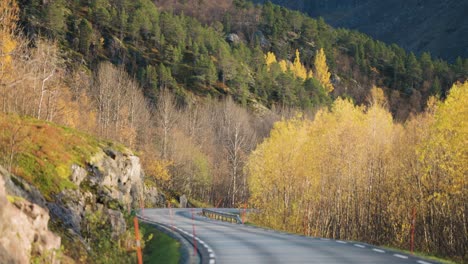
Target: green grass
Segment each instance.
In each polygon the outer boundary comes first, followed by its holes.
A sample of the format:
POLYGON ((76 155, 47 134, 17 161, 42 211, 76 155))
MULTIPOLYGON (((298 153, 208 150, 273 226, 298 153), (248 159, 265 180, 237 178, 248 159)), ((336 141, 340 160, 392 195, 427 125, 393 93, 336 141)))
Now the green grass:
MULTIPOLYGON (((69 180, 71 173, 71 165, 76 164, 84 167, 86 163, 91 162, 92 157, 99 153, 101 148, 112 148, 125 153, 127 150, 121 145, 98 139, 85 133, 49 122, 39 120, 29 117, 22 117, 12 114, 0 114, 0 153, 4 157, 8 156, 11 152, 11 143, 14 139, 14 159, 11 172, 37 187, 48 201, 52 200, 54 195, 65 189, 75 189, 78 187, 69 180)), ((6 164, 6 159, 2 161, 6 164)))
POLYGON ((147 224, 142 224, 141 226, 144 232, 145 247, 143 251, 143 263, 165 263, 169 264, 174 263, 174 264, 179 263, 180 257, 180 243, 174 239, 163 233, 158 230, 152 226, 147 224))
MULTIPOLYGON (((451 260, 445 259, 432 255, 428 253, 423 252, 419 252, 415 251, 414 254, 414 256, 423 258, 429 260, 435 261, 444 264, 457 264, 457 262, 451 260)), ((411 255, 411 252, 408 250, 404 250, 402 249, 389 246, 380 246, 383 248, 390 250, 402 252, 408 255, 411 255)))
POLYGON ((212 208, 213 206, 213 205, 200 201, 194 199, 190 199, 187 201, 195 207, 198 208, 212 208))

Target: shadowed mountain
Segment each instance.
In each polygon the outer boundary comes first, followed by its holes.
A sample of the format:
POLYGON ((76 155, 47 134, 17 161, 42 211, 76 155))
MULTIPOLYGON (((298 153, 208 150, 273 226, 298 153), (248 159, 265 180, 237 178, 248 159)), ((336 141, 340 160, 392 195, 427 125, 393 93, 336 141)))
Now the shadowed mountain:
MULTIPOLYGON (((468 58, 468 20, 466 16, 468 12, 468 1, 450 0, 398 0, 382 1, 360 0, 297 0, 293 1, 281 0, 272 0, 273 3, 304 12, 314 17, 322 16, 326 22, 336 27, 341 27, 353 29, 363 32, 387 43, 396 43, 406 49, 419 53, 429 50, 433 56, 442 58, 453 62, 457 56, 468 58)), ((254 0, 258 3, 267 2, 263 0, 254 0)))

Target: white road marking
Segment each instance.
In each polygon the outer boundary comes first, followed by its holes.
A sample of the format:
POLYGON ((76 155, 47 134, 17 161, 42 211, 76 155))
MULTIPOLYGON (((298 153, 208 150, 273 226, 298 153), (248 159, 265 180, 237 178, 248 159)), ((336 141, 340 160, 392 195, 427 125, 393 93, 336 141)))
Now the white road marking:
POLYGON ((327 241, 331 240, 326 238, 321 238, 321 240, 327 241))
POLYGON ((215 260, 214 259, 210 259, 209 264, 215 264, 215 260))
POLYGON ((420 260, 418 261, 417 262, 417 263, 424 264, 432 264, 432 263, 420 260))
POLYGON ((393 254, 393 256, 404 259, 408 259, 408 256, 397 254, 393 254))
POLYGON ((373 251, 381 253, 385 253, 385 251, 383 250, 374 248, 373 250, 372 248, 373 251))
POLYGON ((343 244, 347 244, 347 242, 339 240, 338 240, 335 242, 343 244))
POLYGON ((354 246, 361 248, 365 248, 365 246, 360 244, 354 244, 354 246))
POLYGON ((216 256, 212 253, 209 254, 210 258, 214 258, 216 256))

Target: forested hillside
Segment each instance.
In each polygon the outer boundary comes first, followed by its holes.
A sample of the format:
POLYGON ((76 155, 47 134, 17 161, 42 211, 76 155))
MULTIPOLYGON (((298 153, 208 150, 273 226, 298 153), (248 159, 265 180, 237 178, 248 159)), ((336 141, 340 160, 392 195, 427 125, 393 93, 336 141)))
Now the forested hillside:
MULTIPOLYGON (((405 49, 420 54, 424 52, 429 52, 435 57, 442 58, 453 62, 459 57, 468 58, 468 23, 466 19, 466 13, 468 9, 468 2, 456 0, 427 0, 423 1, 413 0, 374 1, 370 0, 297 0, 293 1, 283 0, 271 0, 271 2, 288 8, 306 13, 313 17, 323 17, 326 22, 336 27, 341 27, 360 31, 386 43, 396 43, 405 49)), ((257 3, 265 3, 267 0, 253 0, 257 3)))
POLYGON ((360 104, 364 102, 373 83, 383 88, 389 97, 392 112, 398 120, 404 120, 409 114, 421 111, 430 95, 440 94, 442 98, 453 82, 466 78, 468 70, 468 60, 459 60, 453 66, 444 61, 432 59, 428 52, 418 57, 395 45, 387 45, 358 32, 332 28, 322 20, 311 19, 300 13, 269 4, 257 7, 246 1, 156 1, 158 8, 149 0, 127 1, 113 1, 103 0, 83 1, 55 0, 42 5, 40 0, 20 1, 22 30, 33 40, 43 37, 56 40, 58 44, 67 54, 69 67, 78 67, 83 64, 94 70, 99 62, 106 61, 123 66, 130 75, 136 78, 145 91, 145 96, 154 99, 156 90, 163 86, 175 90, 182 101, 187 102, 192 94, 223 97, 227 94, 232 95, 235 101, 245 105, 255 100, 269 107, 278 106, 313 108, 328 100, 324 97, 348 96, 360 104), (296 57, 296 49, 300 51, 301 61, 307 69, 314 69, 313 61, 320 47, 325 50, 335 88, 334 92, 328 96, 322 93, 322 87, 306 81, 297 81, 287 72, 267 72, 263 55, 270 50, 279 59, 293 62, 296 57))

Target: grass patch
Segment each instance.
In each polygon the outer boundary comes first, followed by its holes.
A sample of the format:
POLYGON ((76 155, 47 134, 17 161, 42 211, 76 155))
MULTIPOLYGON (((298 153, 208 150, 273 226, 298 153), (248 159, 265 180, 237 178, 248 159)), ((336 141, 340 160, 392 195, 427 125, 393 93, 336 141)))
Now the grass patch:
POLYGON ((12 114, 0 114, 0 155, 1 153, 0 162, 4 165, 12 165, 11 169, 14 174, 20 177, 37 187, 48 201, 52 201, 53 195, 67 188, 74 189, 78 187, 69 180, 71 173, 71 165, 76 164, 84 167, 102 148, 113 148, 119 151, 128 152, 122 145, 112 143, 107 141, 99 140, 92 136, 82 132, 77 131, 71 128, 60 126, 53 123, 40 120, 29 117, 22 117, 12 114), (13 153, 13 160, 6 159, 13 153))
POLYGON ((145 247, 143 251, 143 259, 144 263, 168 263, 166 264, 175 263, 173 264, 179 263, 180 257, 180 243, 176 240, 165 234, 161 232, 154 227, 150 225, 146 224, 141 224, 141 228, 145 231, 144 232, 145 247))
MULTIPOLYGON (((451 260, 441 258, 433 255, 429 253, 415 251, 414 254, 414 256, 423 258, 429 260, 435 261, 444 264, 456 264, 459 263, 451 260)), ((389 246, 380 246, 383 248, 394 251, 399 251, 404 253, 407 255, 411 255, 411 253, 409 250, 405 250, 389 246)))
POLYGON ((25 201, 24 198, 16 196, 7 195, 7 200, 11 203, 20 202, 25 201))
POLYGON ((189 199, 188 202, 189 203, 195 207, 196 208, 213 208, 213 204, 212 206, 211 204, 200 201, 193 199, 189 199))

